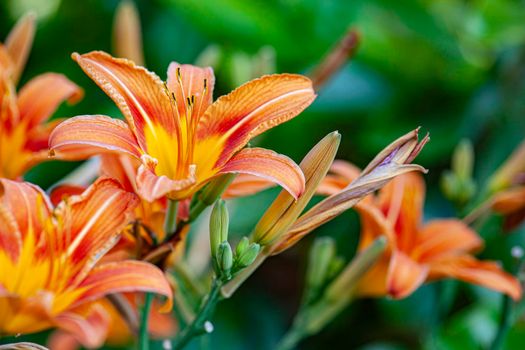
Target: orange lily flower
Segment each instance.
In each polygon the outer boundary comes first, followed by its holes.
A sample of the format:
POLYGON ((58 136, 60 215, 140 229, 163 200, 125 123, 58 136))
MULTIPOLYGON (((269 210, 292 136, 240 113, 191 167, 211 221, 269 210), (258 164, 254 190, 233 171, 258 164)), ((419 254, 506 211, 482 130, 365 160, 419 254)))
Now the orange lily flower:
POLYGON ((82 97, 82 90, 63 75, 54 73, 45 73, 31 80, 22 88, 17 96, 15 86, 22 71, 30 49, 34 33, 34 20, 32 16, 26 16, 17 24, 7 38, 5 45, 0 44, 0 177, 16 179, 23 175, 28 169, 48 158, 48 137, 58 121, 46 122, 62 102, 67 100, 71 103, 75 102, 82 97))
MULTIPOLYGON (((425 282, 449 277, 484 286, 507 294, 517 301, 522 296, 522 290, 519 281, 511 275, 503 271, 497 263, 478 260, 471 254, 484 246, 481 237, 461 221, 456 219, 443 219, 433 220, 422 226, 423 207, 425 188, 423 178, 418 173, 412 172, 397 177, 379 191, 378 196, 371 195, 355 206, 361 217, 362 229, 359 250, 365 249, 379 236, 385 235, 389 242, 389 249, 382 259, 362 278, 358 290, 358 294, 375 296, 388 295, 394 298, 403 298, 409 295, 425 282)), ((321 190, 322 193, 331 194, 345 187, 358 173, 358 169, 349 163, 336 161, 321 190)))
POLYGON ((79 159, 101 153, 116 153, 125 154, 141 161, 136 180, 138 193, 146 200, 152 201, 165 195, 174 200, 186 199, 214 177, 226 173, 247 173, 269 179, 279 184, 290 192, 296 198, 304 191, 304 177, 299 167, 287 157, 262 148, 243 148, 249 140, 268 129, 296 116, 315 99, 310 79, 299 75, 285 74, 265 76, 247 83, 225 96, 212 103, 214 76, 211 68, 200 68, 173 62, 168 69, 168 78, 165 84, 154 74, 128 60, 114 58, 104 52, 92 52, 84 55, 74 54, 73 57, 81 67, 116 103, 126 118, 128 124, 105 116, 78 116, 65 121, 55 129, 50 137, 50 153, 64 159, 79 159))
MULTIPOLYGON (((96 303, 101 305, 107 313, 110 320, 105 344, 112 346, 124 346, 129 344, 133 339, 133 335, 128 324, 113 304, 106 299, 102 299, 96 303)), ((160 305, 154 300, 150 313, 148 321, 148 332, 151 337, 155 339, 164 339, 172 337, 177 332, 177 325, 173 317, 168 313, 160 313, 159 310, 160 305)), ((57 330, 50 335, 47 345, 50 349, 71 350, 80 349, 82 344, 70 333, 61 330, 57 330)), ((137 311, 143 301, 136 295, 127 293, 123 296, 129 303, 134 315, 135 321, 139 321, 139 315, 137 311)))
POLYGON ((53 210, 44 191, 33 185, 2 179, 1 183, 0 216, 0 333, 7 334, 32 333, 53 327, 72 333, 82 344, 93 347, 101 344, 105 338, 109 317, 102 307, 94 302, 110 293, 131 292, 154 292, 168 297, 166 308, 171 307, 171 288, 162 271, 153 265, 138 261, 103 262, 99 261, 118 240, 119 233, 131 218, 133 210, 137 204, 137 196, 122 189, 114 179, 99 179, 83 193, 63 201, 53 210))

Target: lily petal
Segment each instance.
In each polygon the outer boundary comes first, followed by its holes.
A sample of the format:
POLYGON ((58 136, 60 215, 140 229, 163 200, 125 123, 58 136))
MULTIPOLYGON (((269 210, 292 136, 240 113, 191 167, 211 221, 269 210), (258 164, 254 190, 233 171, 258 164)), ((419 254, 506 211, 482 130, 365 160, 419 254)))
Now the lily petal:
POLYGON ((82 89, 68 79, 63 75, 54 73, 47 73, 36 77, 28 82, 20 91, 18 97, 18 106, 21 120, 26 122, 29 129, 48 119, 52 114, 65 99, 70 103, 74 103, 81 99, 83 95, 82 89), (46 91, 46 93, 41 92, 46 91))
POLYGON ((417 288, 423 284, 429 272, 428 266, 420 264, 410 258, 400 251, 394 251, 392 255, 389 267, 387 279, 387 291, 389 295, 396 299, 404 298, 414 292, 417 288))
POLYGON ((111 320, 109 315, 102 305, 96 303, 89 306, 88 310, 82 310, 81 313, 69 312, 65 312, 59 315, 55 318, 58 328, 74 336, 79 343, 88 348, 98 348, 102 346, 107 336, 111 320))
POLYGON ((86 187, 78 185, 66 184, 60 184, 60 185, 53 187, 49 196, 51 202, 55 207, 61 202, 67 200, 68 197, 80 195, 86 190, 86 187))
POLYGON ((396 177, 381 190, 378 197, 378 205, 385 214, 388 220, 394 228, 398 237, 397 241, 400 249, 407 251, 411 249, 415 244, 417 239, 417 233, 422 220, 424 200, 425 188, 424 180, 420 174, 415 172, 410 172, 396 177))
POLYGON ((267 180, 277 183, 292 195, 296 199, 304 192, 305 186, 305 177, 300 167, 289 158, 273 151, 261 148, 247 148, 239 152, 224 165, 219 173, 243 173, 258 176, 267 180))
POLYGON ((359 242, 359 250, 365 249, 367 247, 375 240, 379 237, 385 235, 392 250, 397 248, 397 238, 393 228, 386 219, 380 209, 369 203, 360 202, 355 205, 355 210, 359 213, 361 222, 361 236, 359 242))
POLYGON ((12 29, 5 41, 5 45, 14 65, 11 77, 14 83, 17 83, 24 69, 33 42, 35 31, 35 14, 29 13, 21 18, 12 29))
POLYGON ((430 263, 434 260, 449 256, 456 256, 459 254, 469 253, 479 249, 483 246, 483 241, 476 232, 471 229, 461 221, 451 219, 449 220, 437 220, 431 221, 421 229, 418 235, 418 242, 411 255, 420 262, 426 262, 430 263))
POLYGON ((237 198, 252 195, 260 192, 264 190, 275 186, 275 183, 266 179, 256 176, 248 174, 238 174, 235 178, 225 191, 222 196, 223 199, 237 198))
POLYGON ((138 203, 138 198, 133 194, 123 190, 116 180, 101 177, 80 196, 74 196, 57 207, 55 215, 66 224, 69 230, 56 235, 56 247, 62 247, 66 251, 71 260, 71 264, 80 268, 74 276, 76 281, 80 281, 94 265, 116 242, 123 227, 129 222, 133 210, 138 203))
POLYGON ((131 261, 126 261, 107 263, 98 266, 94 268, 80 286, 86 290, 77 301, 77 305, 93 300, 98 299, 108 294, 127 292, 150 292, 159 294, 168 298, 162 308, 164 312, 171 309, 172 301, 172 291, 170 286, 162 271, 154 265, 139 261, 131 261))
POLYGON ((127 120, 131 130, 135 134, 142 149, 146 150, 145 133, 146 128, 155 136, 155 124, 159 124, 170 133, 175 129, 175 121, 172 109, 172 103, 164 84, 158 76, 142 67, 135 65, 131 60, 114 58, 106 53, 99 51, 94 51, 87 54, 81 55, 74 53, 72 57, 86 73, 117 105, 127 120))
POLYGON ((16 262, 22 248, 22 235, 18 228, 18 227, 14 218, 4 205, 0 204, 0 249, 14 262, 16 262))
MULTIPOLYGON (((213 101, 213 91, 215 83, 215 79, 213 71, 211 67, 202 68, 190 65, 181 65, 177 62, 173 62, 168 66, 167 81, 167 85, 169 90, 174 93, 177 105, 179 116, 188 114, 187 106, 188 108, 187 100, 194 96, 193 107, 191 113, 190 123, 196 123, 213 101)), ((184 117, 179 120, 183 121, 184 117)))
POLYGON ((37 186, 24 182, 20 182, 4 179, 0 179, 0 200, 7 210, 12 213, 18 229, 22 234, 32 231, 39 232, 42 230, 42 223, 51 214, 51 206, 43 190, 37 186))
POLYGON ((211 166, 220 167, 226 163, 232 155, 246 145, 249 140, 259 134, 296 116, 312 103, 316 96, 310 80, 304 76, 289 74, 267 75, 251 81, 241 86, 229 94, 221 97, 210 106, 199 121, 197 132, 197 138, 195 162, 198 166, 210 162, 211 166), (218 149, 214 154, 210 155, 210 149, 218 149))
POLYGON ((53 131, 49 137, 49 146, 51 154, 62 159, 84 159, 100 153, 121 153, 140 158, 141 151, 134 136, 125 122, 105 116, 99 115, 93 115, 89 116, 79 116, 68 119, 57 126, 53 131))
POLYGON ((522 288, 518 280, 513 276, 503 271, 501 267, 495 262, 480 261, 471 256, 465 255, 466 256, 454 257, 441 260, 432 264, 430 274, 431 278, 451 277, 475 284, 507 294, 517 302, 522 296, 522 288))
MULTIPOLYGON (((151 202, 175 191, 180 191, 184 189, 189 188, 196 183, 195 174, 195 166, 190 166, 188 178, 180 180, 173 180, 164 175, 157 176, 152 169, 153 164, 148 165, 144 164, 139 167, 136 178, 137 190, 137 194, 146 201, 151 202)), ((150 163, 153 161, 146 161, 146 163, 150 163)))

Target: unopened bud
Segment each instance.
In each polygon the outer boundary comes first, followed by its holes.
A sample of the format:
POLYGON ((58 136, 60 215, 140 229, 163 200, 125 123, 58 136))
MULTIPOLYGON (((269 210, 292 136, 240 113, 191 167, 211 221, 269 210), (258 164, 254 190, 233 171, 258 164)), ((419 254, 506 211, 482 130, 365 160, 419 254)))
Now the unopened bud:
POLYGON ((256 243, 251 243, 243 253, 237 257, 237 262, 239 267, 244 268, 250 265, 254 262, 258 255, 260 250, 260 245, 256 243))
POLYGON ((331 237, 323 237, 316 239, 310 251, 306 280, 309 288, 316 288, 321 287, 326 280, 328 270, 329 270, 330 263, 335 254, 336 247, 335 242, 331 237))
POLYGON ((237 256, 241 256, 246 250, 249 247, 250 243, 248 238, 247 237, 243 237, 239 242, 236 247, 236 254, 237 256))
POLYGON ((328 279, 326 280, 330 280, 336 277, 342 270, 345 265, 345 260, 344 258, 340 256, 335 256, 332 260, 329 265, 326 278, 328 279))
POLYGON ((229 276, 230 274, 231 269, 233 265, 233 253, 230 245, 226 240, 219 245, 217 258, 218 266, 220 267, 221 273, 225 275, 225 276, 229 276))
POLYGON ((210 244, 211 254, 214 258, 218 253, 219 246, 228 239, 229 219, 228 211, 225 204, 224 200, 218 200, 213 208, 210 219, 209 229, 210 237, 210 244))
POLYGON ((457 146, 454 151, 452 158, 452 169, 455 174, 459 178, 463 180, 470 179, 472 175, 474 160, 474 154, 473 147, 470 141, 464 138, 457 146))

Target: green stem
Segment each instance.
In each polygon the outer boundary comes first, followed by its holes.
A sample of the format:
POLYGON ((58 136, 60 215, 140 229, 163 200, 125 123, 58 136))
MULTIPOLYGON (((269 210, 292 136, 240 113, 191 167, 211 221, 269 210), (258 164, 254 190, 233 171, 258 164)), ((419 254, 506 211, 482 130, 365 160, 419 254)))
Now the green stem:
POLYGON ((166 241, 170 238, 172 234, 176 232, 177 224, 178 202, 179 201, 174 201, 170 199, 169 201, 168 199, 168 206, 165 219, 164 226, 165 235, 166 235, 165 239, 166 241))
MULTIPOLYGON (((514 303, 508 295, 504 295, 502 303, 501 314, 499 325, 496 335, 491 345, 490 350, 499 350, 503 348, 505 338, 509 329, 511 325, 511 316, 514 303)), ((514 247, 511 253, 514 258, 513 274, 519 276, 520 272, 525 265, 524 253, 522 249, 518 247, 514 247)))
POLYGON ((506 295, 503 298, 502 311, 499 325, 496 336, 494 339, 492 344, 490 348, 492 350, 499 350, 503 348, 503 344, 508 330, 510 326, 510 317, 512 306, 511 298, 506 295))
POLYGON ((148 322, 149 316, 153 298, 153 293, 146 293, 144 303, 142 310, 141 320, 139 334, 139 350, 149 350, 148 322))
POLYGON ((305 336, 300 330, 294 327, 293 328, 289 330, 281 340, 276 347, 276 350, 291 350, 295 348, 298 344, 305 336))
POLYGON ((190 325, 185 328, 178 334, 173 343, 173 350, 182 350, 193 338, 213 331, 211 323, 209 323, 209 319, 212 315, 215 309, 216 305, 220 298, 220 290, 222 286, 222 282, 216 278, 213 279, 211 289, 204 303, 198 312, 196 317, 190 325))

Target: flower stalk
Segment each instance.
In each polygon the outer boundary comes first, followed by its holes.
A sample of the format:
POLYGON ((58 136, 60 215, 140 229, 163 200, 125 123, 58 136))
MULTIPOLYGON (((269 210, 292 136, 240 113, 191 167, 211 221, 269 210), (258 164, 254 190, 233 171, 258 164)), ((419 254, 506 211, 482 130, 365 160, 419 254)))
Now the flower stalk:
POLYGON ((148 330, 149 316, 153 299, 153 293, 146 293, 142 310, 141 320, 139 334, 139 350, 149 350, 149 337, 148 330))

